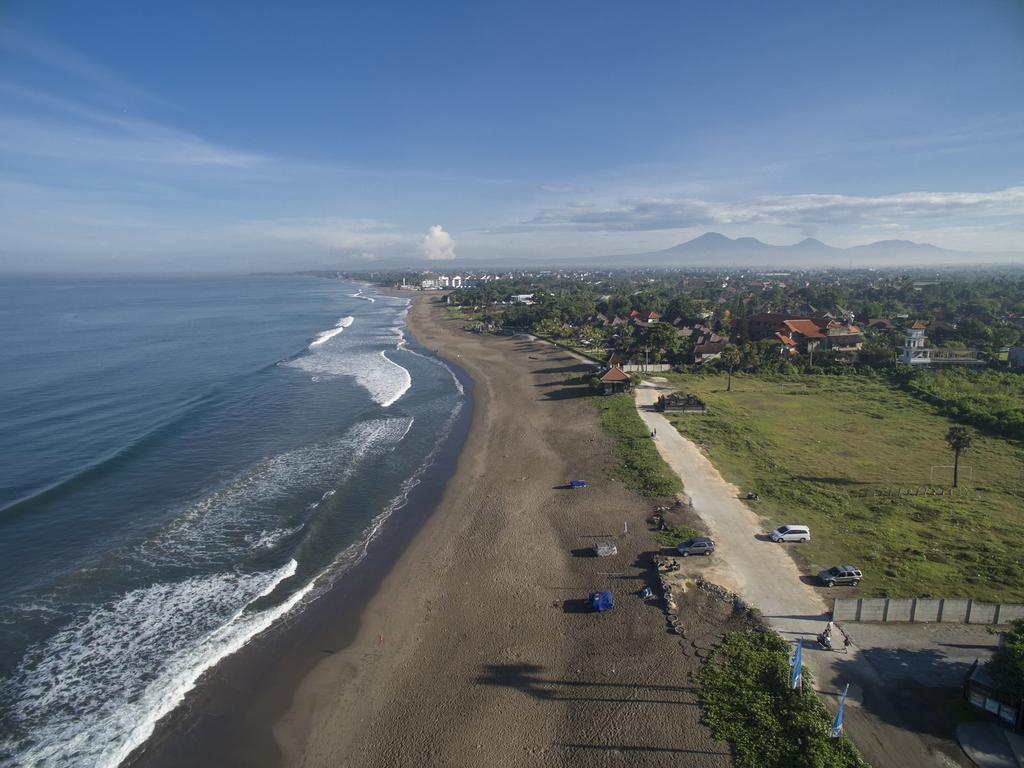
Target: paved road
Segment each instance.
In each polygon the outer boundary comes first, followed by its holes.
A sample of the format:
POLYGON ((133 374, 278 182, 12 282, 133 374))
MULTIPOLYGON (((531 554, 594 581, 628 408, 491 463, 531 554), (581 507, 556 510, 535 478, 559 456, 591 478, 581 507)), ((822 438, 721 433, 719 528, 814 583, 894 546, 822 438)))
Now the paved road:
POLYGON ((849 654, 820 651, 813 638, 823 629, 831 607, 804 578, 785 550, 787 546, 764 541, 765 525, 740 499, 739 489, 725 481, 711 462, 662 415, 651 408, 659 395, 669 391, 647 383, 637 388, 636 401, 641 418, 657 435, 655 442, 662 457, 680 477, 696 511, 717 543, 714 566, 702 570, 706 578, 730 589, 761 610, 769 624, 787 640, 804 643, 804 664, 813 672, 816 689, 835 706, 836 693, 847 681, 851 684, 845 719, 847 731, 875 768, 901 768, 967 765, 936 749, 916 733, 903 728, 903 720, 884 694, 884 685, 872 666, 852 646, 849 654))

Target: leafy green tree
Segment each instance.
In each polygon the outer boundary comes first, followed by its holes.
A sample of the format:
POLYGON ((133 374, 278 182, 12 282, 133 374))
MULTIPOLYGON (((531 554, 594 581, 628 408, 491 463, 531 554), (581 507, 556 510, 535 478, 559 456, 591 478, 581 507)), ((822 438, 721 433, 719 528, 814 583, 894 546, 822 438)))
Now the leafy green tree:
POLYGON ((863 347, 858 353, 858 362, 863 365, 877 369, 885 368, 890 366, 894 363, 895 349, 893 341, 890 337, 874 336, 867 339, 863 347))
POLYGON ((959 460, 962 453, 967 451, 973 445, 973 438, 969 430, 962 426, 951 426, 944 439, 954 453, 954 469, 953 488, 958 487, 958 474, 959 460))
POLYGON ((640 330, 640 344, 648 346, 656 359, 660 359, 666 356, 674 356, 679 350, 679 338, 674 327, 664 323, 659 323, 640 330))
POLYGON ((1008 630, 1002 634, 1000 646, 986 665, 986 669, 1000 689, 1016 696, 1024 696, 1024 619, 1019 619, 1012 622, 1008 630))

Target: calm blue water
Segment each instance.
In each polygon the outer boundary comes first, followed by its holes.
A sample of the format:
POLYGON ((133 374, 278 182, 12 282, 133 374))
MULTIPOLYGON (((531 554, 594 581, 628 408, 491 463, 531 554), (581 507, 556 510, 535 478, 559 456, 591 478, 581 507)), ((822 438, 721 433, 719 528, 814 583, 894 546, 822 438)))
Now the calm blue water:
POLYGON ((368 287, 308 277, 270 276, 205 279, 6 280, 0 283, 0 764, 114 766, 149 735, 156 720, 178 703, 202 671, 322 589, 360 557, 368 537, 402 501, 462 402, 461 388, 448 368, 405 347, 402 331, 406 300, 379 296, 368 287))

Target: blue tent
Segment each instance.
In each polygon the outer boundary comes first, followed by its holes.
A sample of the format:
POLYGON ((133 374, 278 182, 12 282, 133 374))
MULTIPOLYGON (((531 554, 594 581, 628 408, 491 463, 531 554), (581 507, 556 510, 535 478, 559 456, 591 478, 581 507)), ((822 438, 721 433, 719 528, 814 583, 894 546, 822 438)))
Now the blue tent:
POLYGON ((591 608, 596 611, 601 612, 611 609, 613 606, 612 593, 607 591, 592 592, 589 597, 589 603, 591 608))
POLYGON ((574 489, 579 488, 586 488, 588 484, 583 480, 576 479, 569 482, 569 486, 574 489))

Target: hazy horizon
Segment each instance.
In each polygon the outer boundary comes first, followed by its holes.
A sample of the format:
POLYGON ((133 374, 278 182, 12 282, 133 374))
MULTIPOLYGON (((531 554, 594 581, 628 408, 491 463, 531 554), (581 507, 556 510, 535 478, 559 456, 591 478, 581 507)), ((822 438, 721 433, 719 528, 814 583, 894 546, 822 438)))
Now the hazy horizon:
MULTIPOLYGON (((0 32, 0 273, 246 272, 421 265, 583 263, 666 250, 710 231, 778 246, 759 255, 783 266, 844 266, 850 254, 786 250, 810 236, 836 249, 900 239, 959 253, 865 253, 861 266, 999 262, 1024 251, 1024 6, 1003 0, 935 5, 916 0, 898 6, 849 2, 703 7, 682 4, 526 3, 503 7, 388 2, 371 6, 309 5, 299 14, 280 6, 242 13, 226 4, 144 8, 123 1, 98 9, 42 3, 8 8, 0 32)), ((691 267, 707 256, 691 252, 691 267)))

